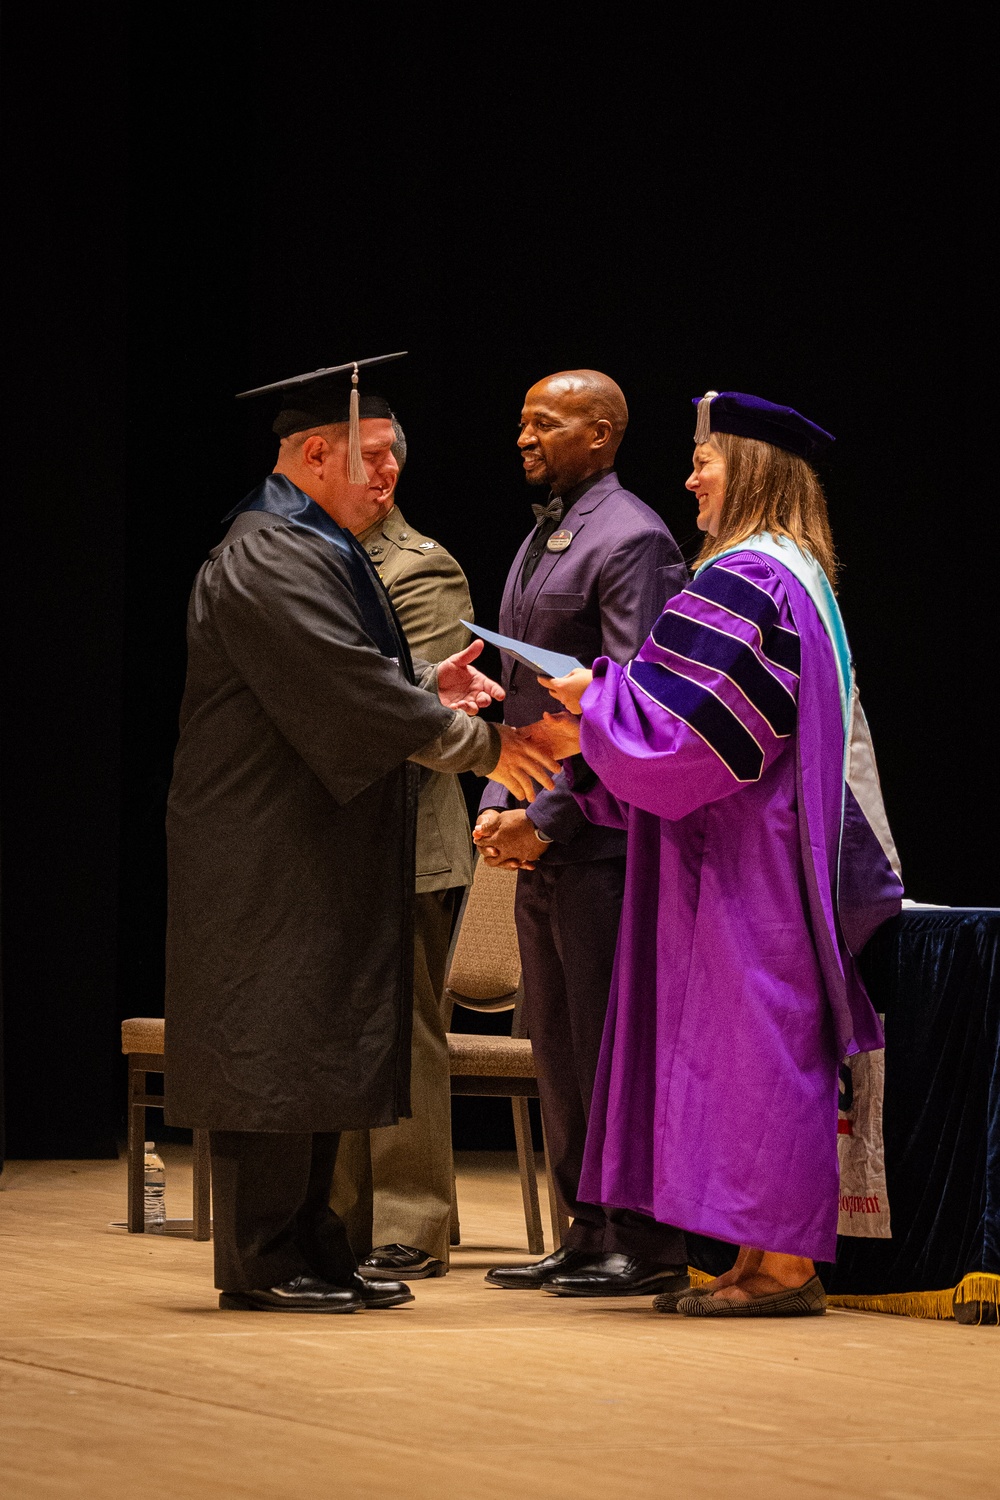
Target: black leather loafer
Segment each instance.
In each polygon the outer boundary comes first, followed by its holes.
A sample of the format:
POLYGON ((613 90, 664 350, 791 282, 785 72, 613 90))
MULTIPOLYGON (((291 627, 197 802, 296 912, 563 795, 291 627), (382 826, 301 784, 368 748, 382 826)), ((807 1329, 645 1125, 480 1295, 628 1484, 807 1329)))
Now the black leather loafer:
POLYGON ((611 1253, 591 1258, 587 1263, 552 1276, 545 1281, 543 1289, 555 1295, 585 1297, 645 1296, 685 1290, 689 1285, 687 1266, 662 1266, 620 1253, 611 1253))
POLYGON ((487 1283, 509 1289, 537 1289, 543 1287, 551 1276, 591 1263, 594 1259, 594 1252, 574 1250, 562 1247, 543 1259, 531 1264, 497 1266, 488 1271, 485 1278, 487 1283))
POLYGON ((270 1288, 253 1290, 245 1293, 222 1292, 219 1298, 219 1308, 227 1310, 254 1310, 274 1312, 331 1313, 352 1313, 364 1310, 366 1302, 358 1287, 336 1287, 318 1278, 302 1275, 270 1288))
POLYGON ((391 1280, 403 1275, 410 1279, 425 1279, 442 1277, 447 1274, 447 1265, 419 1248, 398 1244, 393 1244, 374 1248, 358 1269, 367 1280, 391 1280))
POLYGON ((358 1271, 353 1278, 353 1286, 361 1297, 366 1308, 377 1309, 397 1306, 416 1300, 410 1289, 404 1282, 392 1280, 371 1280, 358 1271))

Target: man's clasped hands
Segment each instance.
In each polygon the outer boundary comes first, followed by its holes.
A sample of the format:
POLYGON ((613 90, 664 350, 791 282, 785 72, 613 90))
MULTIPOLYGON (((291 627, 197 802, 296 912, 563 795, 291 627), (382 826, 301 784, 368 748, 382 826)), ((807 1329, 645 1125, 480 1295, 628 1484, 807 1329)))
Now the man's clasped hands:
MULTIPOLYGON (((545 715, 536 723, 519 728, 497 724, 501 739, 501 756, 490 776, 508 789, 519 800, 534 801, 536 785, 551 790, 561 761, 579 752, 580 699, 593 678, 590 670, 578 669, 562 678, 539 680, 567 711, 545 715)), ((489 809, 481 813, 472 835, 486 863, 494 867, 532 869, 547 847, 522 809, 499 810, 489 809)), ((470 666, 483 647, 481 642, 475 642, 463 652, 441 664, 438 677, 438 695, 446 705, 472 714, 503 696, 503 689, 470 666)))

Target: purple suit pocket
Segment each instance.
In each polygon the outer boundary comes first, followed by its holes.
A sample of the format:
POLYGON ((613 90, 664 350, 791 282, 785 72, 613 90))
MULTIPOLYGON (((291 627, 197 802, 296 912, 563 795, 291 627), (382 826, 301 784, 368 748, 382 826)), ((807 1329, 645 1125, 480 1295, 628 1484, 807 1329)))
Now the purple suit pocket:
POLYGON ((586 595, 577 593, 565 593, 547 592, 540 595, 535 604, 535 611, 553 610, 560 611, 578 611, 584 608, 586 601, 586 595))

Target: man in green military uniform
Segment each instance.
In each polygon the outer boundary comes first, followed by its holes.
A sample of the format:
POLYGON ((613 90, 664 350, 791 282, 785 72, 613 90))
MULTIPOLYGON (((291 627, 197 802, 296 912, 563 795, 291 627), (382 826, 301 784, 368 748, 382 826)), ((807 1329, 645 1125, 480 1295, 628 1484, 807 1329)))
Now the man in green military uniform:
MULTIPOLYGON (((411 1097, 412 1117, 394 1126, 342 1135, 330 1204, 343 1220, 367 1278, 443 1276, 448 1268, 453 1167, 451 1146, 450 1089, 445 1010, 442 1004, 446 960, 455 910, 471 877, 471 839, 467 809, 457 776, 424 770, 418 801, 411 1097)), ((459 620, 473 618, 468 585, 461 567, 439 543, 418 532, 394 504, 394 491, 387 497, 388 511, 359 537, 388 591, 413 654, 435 663, 464 648, 470 636, 459 620)), ((392 450, 401 473, 405 461, 406 439, 394 418, 396 441, 392 450)))

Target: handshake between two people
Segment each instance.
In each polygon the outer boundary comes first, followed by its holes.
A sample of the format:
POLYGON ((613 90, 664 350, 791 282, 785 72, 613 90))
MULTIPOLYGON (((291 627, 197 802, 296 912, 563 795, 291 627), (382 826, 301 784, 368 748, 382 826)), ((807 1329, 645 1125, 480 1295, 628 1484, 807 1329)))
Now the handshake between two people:
MULTIPOLYGON (((569 712, 546 714, 534 724, 518 728, 502 724, 496 725, 501 741, 500 758, 489 777, 505 786, 519 800, 534 801, 536 785, 551 790, 561 761, 579 751, 579 699, 592 677, 589 672, 577 670, 562 679, 541 679, 553 696, 570 708, 569 712)), ((437 695, 444 705, 472 716, 505 696, 503 688, 472 665, 484 647, 480 639, 441 663, 438 669, 437 695)), ((480 843, 478 823, 473 837, 480 843)), ((489 863, 508 863, 491 857, 489 863)))
MULTIPOLYGON (((564 713, 546 714, 533 724, 518 728, 497 724, 501 739, 501 755, 489 778, 505 786, 518 800, 533 802, 536 785, 551 790, 562 760, 580 752, 579 726, 580 699, 593 678, 589 670, 577 669, 563 678, 539 680, 564 707, 564 713)), ((488 809, 478 819, 472 835, 486 863, 495 867, 532 870, 547 847, 523 809, 500 810, 488 809)), ((478 641, 440 665, 437 690, 443 704, 472 714, 505 696, 502 688, 470 665, 481 652, 483 643, 478 641)))

